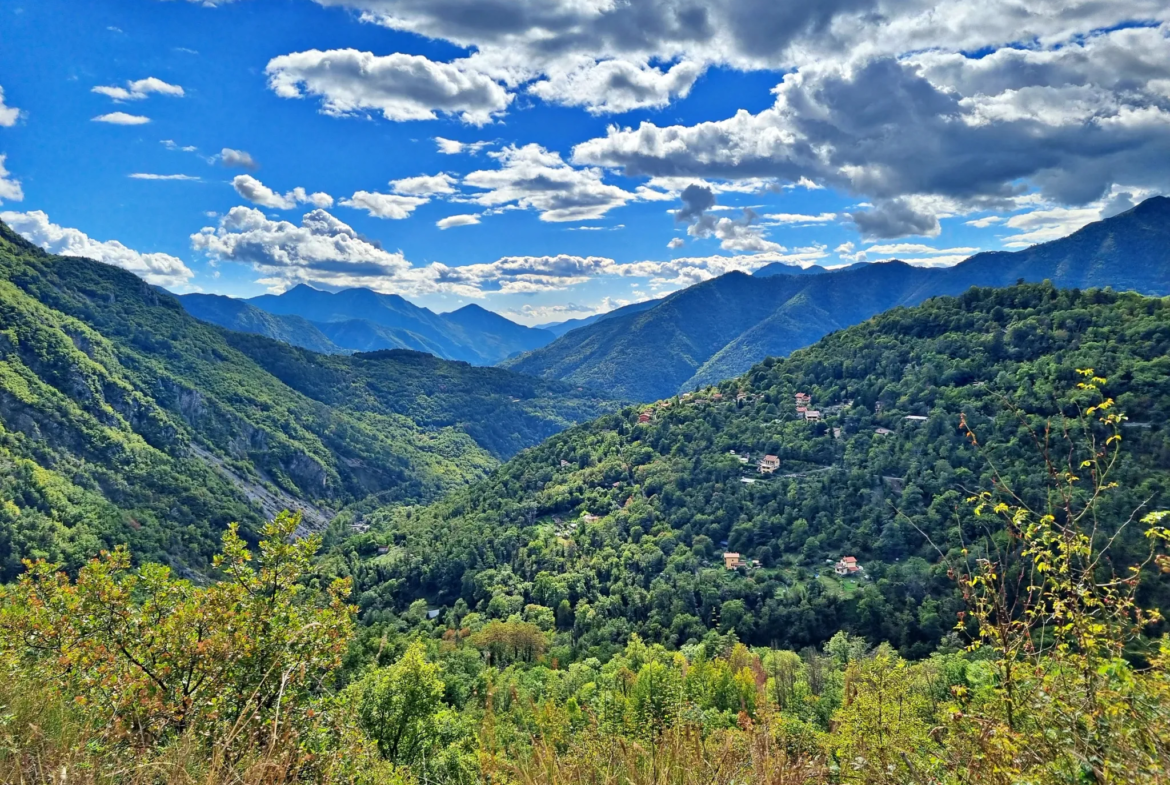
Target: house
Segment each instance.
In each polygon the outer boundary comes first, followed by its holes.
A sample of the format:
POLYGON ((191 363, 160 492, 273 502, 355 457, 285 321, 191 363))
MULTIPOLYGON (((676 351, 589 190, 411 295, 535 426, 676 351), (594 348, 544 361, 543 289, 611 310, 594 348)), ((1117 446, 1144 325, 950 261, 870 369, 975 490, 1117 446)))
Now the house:
POLYGON ((564 468, 570 466, 570 465, 569 461, 563 459, 561 460, 560 461, 560 467, 564 468))
POLYGON ((643 412, 639 415, 638 422, 641 424, 648 423, 652 421, 652 416, 650 412, 643 412))
POLYGON ((806 421, 819 421, 822 417, 821 412, 816 410, 807 410, 805 413, 805 417, 806 421))
POLYGON ((384 555, 388 553, 390 548, 388 545, 383 545, 378 547, 378 555, 384 555))
POLYGON ((748 399, 747 393, 742 391, 737 394, 736 399, 737 403, 741 403, 748 399))
POLYGON ((601 519, 598 517, 587 512, 582 515, 582 521, 589 523, 595 522, 601 519))
POLYGON ((875 429, 875 433, 882 436, 894 434, 892 433, 894 432, 888 429, 880 427, 875 429))
POLYGON ((858 563, 855 557, 851 556, 846 556, 836 563, 834 569, 837 575, 844 576, 856 575, 864 570, 858 563))
POLYGON ((797 405, 806 405, 811 403, 811 397, 809 394, 798 392, 795 396, 795 400, 797 405))
POLYGON ((833 439, 841 439, 843 432, 842 428, 832 428, 833 439))
POLYGON ((722 393, 717 392, 712 395, 712 399, 716 401, 720 401, 724 398, 723 397, 722 393))
POLYGON ((780 459, 774 455, 766 455, 760 462, 758 466, 760 473, 770 474, 777 470, 780 466, 780 459))
POLYGON ((797 406, 795 411, 799 414, 806 414, 808 410, 806 406, 797 406))
POLYGON ((733 570, 746 565, 742 558, 741 554, 734 552, 725 552, 723 555, 726 570, 733 570))
POLYGON ((905 420, 913 422, 926 422, 929 418, 925 416, 909 415, 904 418, 905 420))
POLYGON ((434 620, 438 618, 442 613, 441 609, 431 609, 427 611, 426 616, 428 620, 434 620))

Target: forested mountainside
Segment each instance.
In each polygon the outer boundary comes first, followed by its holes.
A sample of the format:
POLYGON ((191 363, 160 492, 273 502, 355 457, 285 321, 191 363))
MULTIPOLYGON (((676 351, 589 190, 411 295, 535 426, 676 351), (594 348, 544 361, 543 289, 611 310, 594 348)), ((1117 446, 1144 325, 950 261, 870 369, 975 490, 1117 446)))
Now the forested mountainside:
POLYGON ((1017 252, 979 254, 951 268, 922 269, 899 262, 854 266, 845 270, 817 275, 787 274, 773 266, 762 277, 731 273, 670 295, 647 310, 624 314, 570 331, 547 346, 503 364, 518 372, 605 389, 634 400, 654 400, 735 376, 768 356, 784 356, 828 334, 895 307, 919 304, 928 297, 959 294, 972 286, 1008 286, 1021 279, 1031 282, 1050 280, 1060 288, 1109 288, 1161 296, 1170 294, 1170 197, 1152 197, 1128 212, 1090 225, 1065 238, 1017 252))
POLYGON ((474 304, 441 315, 413 304, 399 296, 381 294, 365 289, 351 289, 333 293, 301 285, 279 295, 264 295, 247 301, 218 295, 183 295, 178 297, 193 316, 230 329, 262 335, 305 348, 332 353, 368 352, 392 349, 405 349, 429 353, 444 359, 469 362, 478 365, 493 365, 510 357, 545 345, 555 339, 554 332, 522 326, 474 304))
POLYGON ((0 224, 0 511, 0 580, 16 576, 22 557, 45 556, 74 568, 101 548, 128 541, 137 557, 201 569, 215 549, 227 523, 239 520, 248 532, 281 507, 305 507, 307 523, 319 528, 339 506, 377 493, 381 502, 431 500, 447 490, 480 478, 502 460, 573 422, 593 417, 617 406, 567 386, 401 352, 333 358, 205 324, 188 315, 176 300, 120 269, 85 259, 47 255, 0 224))
MULTIPOLYGON (((713 388, 610 415, 568 430, 513 459, 486 480, 433 505, 386 509, 365 519, 372 530, 344 541, 327 560, 333 570, 353 577, 366 622, 393 620, 421 597, 456 626, 510 616, 552 614, 562 661, 590 655, 605 658, 634 634, 676 647, 719 629, 753 645, 819 645, 839 630, 894 644, 906 655, 925 656, 953 629, 962 602, 927 538, 951 553, 985 534, 966 499, 992 484, 989 457, 1022 497, 1035 503, 1049 481, 1025 422, 1042 430, 1044 417, 1069 410, 1084 368, 1108 379, 1105 390, 1127 414, 1123 455, 1114 478, 1122 487, 1101 510, 1103 532, 1117 528, 1135 509, 1164 509, 1170 500, 1170 301, 1099 290, 1061 290, 1042 284, 978 290, 891 311, 713 388), (989 452, 981 455, 960 427, 963 418, 989 452), (853 556, 863 570, 836 575, 836 564, 853 556)), ((1144 546, 1136 529, 1119 539, 1118 564, 1144 546)), ((1141 600, 1167 607, 1170 596, 1155 585, 1141 600)))

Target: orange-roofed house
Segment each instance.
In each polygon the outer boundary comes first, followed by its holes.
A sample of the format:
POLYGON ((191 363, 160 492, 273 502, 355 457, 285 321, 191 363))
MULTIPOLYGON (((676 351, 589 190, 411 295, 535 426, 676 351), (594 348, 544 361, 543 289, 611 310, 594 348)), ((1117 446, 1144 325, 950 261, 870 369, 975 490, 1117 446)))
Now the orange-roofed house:
POLYGON ((858 563, 855 557, 851 556, 846 556, 836 563, 835 568, 836 575, 847 576, 854 575, 862 571, 862 567, 858 563))

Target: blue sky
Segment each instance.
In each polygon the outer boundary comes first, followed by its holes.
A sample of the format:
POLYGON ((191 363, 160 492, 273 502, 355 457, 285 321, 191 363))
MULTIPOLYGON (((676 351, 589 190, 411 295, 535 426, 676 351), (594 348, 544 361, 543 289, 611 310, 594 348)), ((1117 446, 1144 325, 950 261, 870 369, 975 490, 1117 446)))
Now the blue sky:
POLYGON ((529 324, 572 318, 667 292, 736 268, 749 271, 773 261, 830 266, 898 257, 917 264, 952 264, 977 249, 1012 249, 1054 238, 1166 189, 1170 173, 1170 13, 1157 2, 886 0, 810 4, 779 0, 717 0, 697 6, 684 0, 353 0, 0 0, 0 213, 23 234, 53 251, 98 257, 173 289, 251 296, 305 282, 324 288, 371 286, 444 311, 472 301, 529 324))

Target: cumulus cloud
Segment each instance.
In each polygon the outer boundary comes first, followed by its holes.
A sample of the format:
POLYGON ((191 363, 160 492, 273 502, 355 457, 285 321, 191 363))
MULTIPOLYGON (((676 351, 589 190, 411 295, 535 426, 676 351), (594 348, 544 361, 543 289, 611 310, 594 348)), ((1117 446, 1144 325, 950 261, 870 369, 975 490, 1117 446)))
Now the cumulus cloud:
POLYGON ((363 210, 374 217, 385 219, 400 220, 407 218, 420 206, 428 203, 429 199, 424 197, 404 196, 396 194, 386 194, 364 191, 358 191, 351 197, 340 202, 342 206, 363 210))
POLYGON ((10 172, 6 169, 5 164, 7 156, 4 154, 0 154, 0 205, 7 201, 22 201, 24 196, 21 185, 19 181, 11 177, 10 172))
POLYGON ((446 217, 436 222, 436 226, 441 230, 464 226, 477 225, 481 223, 479 214, 459 214, 446 217))
POLYGON ((761 228, 755 225, 757 216, 751 208, 745 208, 741 219, 714 216, 710 212, 717 209, 715 192, 708 185, 692 184, 682 190, 680 197, 683 206, 674 213, 676 222, 689 224, 687 231, 689 235, 700 238, 714 236, 719 239, 723 250, 760 253, 767 252, 782 252, 786 250, 780 245, 765 239, 761 228))
POLYGON ((470 201, 486 207, 497 208, 508 205, 539 211, 541 221, 560 222, 600 219, 608 212, 637 198, 636 194, 603 182, 603 172, 595 167, 576 168, 564 162, 559 154, 534 144, 521 147, 510 146, 488 155, 499 163, 499 169, 474 171, 464 177, 463 184, 483 192, 470 197, 470 201))
POLYGON ((21 111, 17 108, 6 106, 3 87, 0 85, 0 127, 13 127, 21 116, 21 111))
POLYGON ((454 155, 464 153, 475 155, 483 149, 494 144, 490 141, 482 141, 466 143, 440 137, 435 137, 434 139, 441 154, 450 155, 454 155))
POLYGON ((390 184, 395 193, 399 194, 419 196, 429 196, 443 194, 450 194, 455 192, 454 186, 457 182, 456 178, 444 173, 432 176, 417 176, 391 181, 390 184))
POLYGON ((143 116, 133 115, 122 112, 115 112, 93 117, 92 121, 110 124, 130 126, 147 124, 151 122, 150 118, 143 116))
POLYGON ((310 194, 302 187, 298 187, 282 195, 274 191, 255 178, 249 175, 239 175, 232 179, 233 186, 239 195, 255 204, 272 209, 283 210, 293 209, 302 204, 311 204, 319 208, 327 208, 332 206, 333 198, 328 194, 320 192, 310 194))
POLYGON ((556 69, 546 78, 531 85, 529 92, 547 101, 570 106, 581 106, 594 115, 618 113, 639 109, 665 107, 674 99, 687 96, 704 69, 702 65, 690 62, 681 62, 664 71, 644 63, 634 63, 624 60, 607 60, 599 62, 586 58, 573 67, 556 69))
POLYGON ((1047 200, 1077 206, 1097 199, 1114 186, 1165 188, 1170 182, 1170 101, 1158 92, 1158 78, 1170 72, 1170 24, 1157 27, 1131 28, 1054 40, 1048 47, 1001 50, 985 57, 937 52, 811 62, 786 75, 776 90, 775 106, 758 113, 740 111, 731 118, 689 126, 661 127, 645 121, 637 128, 612 127, 606 135, 575 147, 573 163, 622 169, 627 175, 724 179, 773 178, 794 183, 804 179, 870 198, 877 205, 871 213, 854 213, 853 222, 868 235, 934 234, 940 212, 926 209, 931 200, 961 212, 1014 207, 1022 193, 1035 189, 1047 200))
POLYGON ((440 63, 424 57, 397 53, 385 56, 348 49, 325 51, 313 50, 276 57, 267 66, 270 87, 277 95, 287 98, 314 96, 322 98, 322 112, 340 117, 371 111, 380 112, 387 120, 398 121, 435 119, 439 113, 457 115, 466 123, 482 126, 506 110, 514 97, 492 78, 469 67, 466 62, 440 63))
POLYGON ((682 237, 673 238, 668 242, 667 247, 672 250, 676 250, 683 247, 685 245, 685 241, 682 237))
POLYGON ((79 230, 53 224, 46 213, 40 211, 0 213, 0 218, 29 241, 51 253, 66 256, 84 257, 125 269, 138 275, 151 284, 162 286, 181 286, 193 277, 193 273, 179 258, 163 253, 141 253, 124 245, 117 240, 95 241, 79 230))
POLYGON ((150 77, 134 81, 128 81, 126 87, 114 86, 96 86, 92 88, 92 92, 104 95, 118 102, 143 100, 154 94, 176 97, 183 97, 186 93, 181 86, 170 84, 154 77, 150 77))
POLYGON ((941 231, 940 223, 935 215, 917 211, 905 199, 892 199, 870 209, 852 212, 847 215, 865 238, 897 238, 914 235, 937 236, 941 231))
POLYGON ((249 170, 254 170, 258 168, 258 164, 248 152, 225 147, 221 151, 218 157, 221 165, 231 168, 243 168, 249 170))
POLYGON ((315 283, 327 286, 347 287, 366 286, 383 291, 401 277, 409 275, 412 268, 402 254, 388 252, 324 210, 314 210, 304 216, 300 225, 285 221, 272 221, 257 209, 235 206, 213 227, 206 227, 191 237, 192 247, 214 260, 252 265, 264 277, 259 281, 280 291, 299 283, 315 283))

